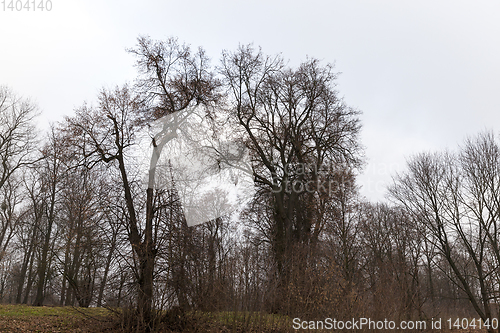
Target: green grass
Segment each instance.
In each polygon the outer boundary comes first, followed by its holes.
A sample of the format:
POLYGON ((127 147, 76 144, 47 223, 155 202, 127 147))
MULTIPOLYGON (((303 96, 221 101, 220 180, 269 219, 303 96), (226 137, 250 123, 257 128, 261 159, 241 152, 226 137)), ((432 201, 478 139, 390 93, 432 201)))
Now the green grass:
POLYGON ((0 316, 7 317, 36 317, 59 316, 65 317, 70 316, 84 317, 88 316, 97 317, 101 317, 110 314, 109 310, 102 308, 84 308, 62 307, 57 307, 43 306, 39 307, 23 305, 0 305, 0 316))
MULTIPOLYGON (((120 315, 104 308, 51 307, 47 306, 38 307, 22 305, 0 305, 0 332, 49 332, 53 333, 66 332, 120 332, 120 315)), ((176 331, 191 332, 280 332, 289 332, 292 326, 289 318, 284 316, 254 312, 233 312, 229 311, 219 312, 202 312, 197 311, 185 313, 185 327, 176 331)), ((163 322, 159 324, 159 332, 171 332, 167 323, 163 322)))
POLYGON ((201 323, 205 320, 205 324, 207 327, 211 327, 218 332, 217 328, 226 328, 231 331, 244 332, 288 332, 292 326, 292 322, 291 319, 285 316, 274 314, 269 314, 258 312, 251 312, 239 311, 235 312, 231 311, 221 311, 223 312, 201 313, 193 314, 193 317, 199 316, 201 323))
POLYGON ((0 332, 94 332, 109 323, 109 311, 102 308, 84 308, 62 307, 52 307, 46 306, 38 307, 22 305, 0 305, 0 332))
POLYGON ((288 317, 276 314, 269 314, 258 312, 251 312, 241 311, 237 312, 229 311, 222 311, 220 312, 216 312, 211 314, 212 318, 221 321, 244 321, 249 319, 249 318, 253 320, 257 320, 268 323, 281 323, 290 321, 288 317))

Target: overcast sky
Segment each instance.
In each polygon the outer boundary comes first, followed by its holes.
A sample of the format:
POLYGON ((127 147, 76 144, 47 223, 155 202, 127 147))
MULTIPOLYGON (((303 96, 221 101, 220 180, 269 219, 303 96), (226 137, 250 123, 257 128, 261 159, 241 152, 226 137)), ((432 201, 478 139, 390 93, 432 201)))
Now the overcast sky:
POLYGON ((93 102, 102 86, 110 88, 133 80, 135 76, 134 59, 124 49, 134 47, 138 35, 148 35, 157 40, 175 36, 194 47, 204 46, 214 63, 218 63, 222 49, 233 50, 240 44, 254 43, 270 54, 280 53, 294 65, 309 56, 334 63, 339 73, 338 90, 348 104, 362 111, 362 143, 366 148, 367 166, 359 180, 362 194, 372 201, 384 199, 386 186, 395 172, 404 170, 406 158, 418 152, 455 148, 467 137, 484 130, 500 133, 500 1, 401 1, 358 1, 354 0, 334 1, 202 1, 142 1, 52 0, 52 11, 18 11, 0 7, 0 84, 7 84, 20 94, 34 99, 42 109, 41 128, 70 114, 85 101, 93 102))

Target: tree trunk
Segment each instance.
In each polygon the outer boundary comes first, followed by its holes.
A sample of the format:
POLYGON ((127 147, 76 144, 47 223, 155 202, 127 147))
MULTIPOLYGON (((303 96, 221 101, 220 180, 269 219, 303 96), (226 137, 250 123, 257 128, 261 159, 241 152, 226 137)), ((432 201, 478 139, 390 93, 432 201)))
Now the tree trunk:
POLYGON ((29 264, 32 260, 32 256, 35 240, 37 228, 37 223, 33 228, 33 232, 31 237, 28 249, 23 259, 23 262, 20 274, 19 282, 16 299, 16 304, 20 304, 21 302, 22 297, 22 293, 26 276, 28 269, 29 264))
POLYGON ((154 212, 153 209, 153 197, 154 193, 152 188, 147 188, 147 198, 146 207, 147 211, 146 218, 145 239, 141 247, 143 250, 138 252, 140 274, 139 275, 139 289, 138 310, 142 317, 145 328, 149 332, 152 328, 152 318, 153 282, 155 255, 154 251, 152 225, 154 212))
POLYGON ((25 292, 25 295, 22 302, 23 304, 27 304, 28 302, 29 294, 30 294, 33 283, 33 263, 35 259, 35 251, 33 251, 31 255, 28 272, 28 279, 25 292))
POLYGON ((52 224, 53 220, 49 218, 49 223, 46 232, 44 244, 42 250, 42 254, 40 262, 38 268, 38 275, 37 292, 34 304, 34 306, 42 306, 44 301, 45 295, 45 282, 48 263, 48 255, 50 244, 50 237, 52 230, 52 224))
POLYGON ((99 292, 97 302, 97 306, 100 307, 102 306, 102 302, 104 291, 104 290, 107 280, 111 263, 113 257, 113 253, 115 249, 116 245, 116 237, 117 237, 116 233, 113 233, 113 236, 110 248, 110 250, 106 259, 106 262, 104 271, 103 275, 99 289, 99 292))
MULTIPOLYGON (((129 240, 134 252, 135 252, 139 261, 139 276, 138 285, 139 289, 138 296, 138 312, 140 316, 139 321, 143 325, 146 332, 151 331, 153 322, 152 321, 153 279, 154 266, 155 256, 155 251, 153 241, 152 223, 153 219, 153 188, 147 188, 146 215, 146 226, 144 232, 144 241, 141 241, 141 237, 138 230, 138 223, 131 190, 126 171, 123 155, 119 154, 118 158, 120 171, 124 188, 125 200, 129 214, 129 240)), ((154 172, 154 170, 150 170, 150 173, 154 172)))
POLYGON ((152 311, 153 289, 153 278, 154 262, 154 258, 151 253, 146 252, 143 258, 139 258, 140 264, 140 268, 138 304, 138 311, 141 316, 141 320, 143 324, 146 331, 148 332, 152 330, 152 318, 153 320, 152 311))
POLYGON ((47 228, 45 231, 45 236, 42 250, 42 254, 38 269, 38 275, 37 292, 34 304, 36 306, 42 306, 44 301, 45 295, 45 282, 48 263, 48 253, 50 249, 50 240, 52 232, 52 228, 55 217, 56 184, 56 181, 52 181, 51 186, 51 190, 50 205, 49 210, 47 216, 47 228))

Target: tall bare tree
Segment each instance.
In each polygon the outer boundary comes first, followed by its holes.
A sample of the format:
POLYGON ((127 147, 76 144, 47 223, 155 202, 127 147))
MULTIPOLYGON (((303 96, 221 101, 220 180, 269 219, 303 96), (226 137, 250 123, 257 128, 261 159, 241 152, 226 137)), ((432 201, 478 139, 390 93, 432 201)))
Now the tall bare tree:
POLYGON ((250 150, 254 177, 259 190, 259 200, 271 215, 271 220, 261 219, 262 223, 259 227, 269 238, 278 272, 283 278, 296 261, 292 260, 291 251, 296 247, 316 242, 326 220, 320 216, 321 198, 329 197, 332 191, 337 191, 335 183, 351 181, 333 178, 361 165, 361 152, 358 135, 360 130, 359 112, 345 104, 335 89, 336 74, 332 65, 322 65, 317 59, 309 59, 295 68, 288 68, 280 56, 267 56, 250 45, 240 47, 236 52, 224 52, 220 69, 228 95, 228 111, 232 124, 240 134, 240 138, 250 150))
POLYGON ((154 41, 146 37, 140 37, 136 48, 129 51, 137 56, 137 66, 140 74, 137 84, 138 95, 127 86, 111 91, 103 91, 99 97, 99 106, 94 108, 85 106, 77 111, 77 116, 68 120, 69 127, 76 132, 71 142, 80 147, 86 159, 92 159, 95 163, 104 162, 116 167, 119 172, 127 215, 127 229, 129 241, 138 260, 138 274, 136 278, 138 285, 138 310, 140 314, 141 325, 145 325, 146 330, 151 330, 152 320, 153 281, 157 248, 157 242, 154 230, 155 196, 153 187, 156 169, 156 163, 163 145, 176 136, 177 124, 165 124, 164 130, 152 138, 153 153, 149 176, 150 181, 146 193, 145 214, 141 217, 141 205, 134 188, 134 178, 130 176, 130 161, 126 158, 136 142, 136 136, 139 130, 145 128, 150 122, 173 113, 175 121, 182 122, 194 105, 207 104, 213 101, 216 84, 208 69, 208 60, 201 49, 193 54, 188 46, 179 44, 174 38, 164 41, 154 41))
POLYGON ((47 282, 47 278, 51 263, 51 258, 53 250, 53 241, 55 238, 54 232, 56 228, 57 208, 60 198, 58 194, 61 189, 60 184, 66 170, 64 166, 64 160, 63 147, 59 145, 60 135, 54 128, 49 135, 48 141, 43 150, 42 150, 44 158, 40 163, 40 172, 42 199, 42 208, 43 212, 40 226, 42 240, 39 255, 37 272, 38 276, 34 305, 39 306, 43 305, 45 298, 45 290, 47 282))
MULTIPOLYGON (((36 157, 34 154, 37 146, 37 135, 34 123, 34 119, 38 114, 38 108, 32 101, 18 96, 9 88, 5 86, 0 86, 0 191, 11 179, 11 185, 16 182, 12 177, 24 167, 32 164, 36 157)), ((10 240, 9 234, 9 230, 13 230, 12 221, 13 223, 14 205, 9 200, 9 193, 13 191, 5 190, 1 193, 5 195, 0 199, 0 203, 3 213, 7 214, 1 219, 0 242, 0 249, 5 248, 10 240)))

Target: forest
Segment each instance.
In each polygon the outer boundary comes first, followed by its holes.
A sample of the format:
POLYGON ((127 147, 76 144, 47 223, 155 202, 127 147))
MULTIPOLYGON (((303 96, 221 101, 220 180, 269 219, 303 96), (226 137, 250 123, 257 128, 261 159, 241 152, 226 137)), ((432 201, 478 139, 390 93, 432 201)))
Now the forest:
POLYGON ((12 304, 120 308, 130 310, 131 326, 138 331, 155 331, 159 311, 259 312, 309 320, 365 318, 396 321, 441 318, 479 318, 490 333, 498 329, 500 286, 500 147, 495 133, 483 132, 444 152, 417 152, 409 158, 405 172, 393 175, 393 184, 387 188, 387 202, 370 202, 360 195, 357 178, 366 163, 361 140, 362 112, 346 104, 337 89, 335 66, 313 58, 291 67, 282 55, 268 55, 255 45, 243 45, 233 51, 223 51, 220 61, 211 61, 202 48, 194 49, 174 38, 155 40, 142 35, 128 52, 136 58, 136 81, 101 90, 93 102, 75 101, 81 105, 42 133, 36 126, 40 111, 35 103, 4 85, 0 87, 0 302, 12 304), (214 175, 226 170, 234 187, 250 178, 252 193, 244 205, 230 208, 235 196, 219 188, 211 192, 196 192, 201 176, 188 173, 180 161, 166 160, 169 144, 182 137, 184 163, 199 155, 201 174, 214 175), (181 171, 195 187, 186 188, 181 171), (194 200, 188 213, 186 197, 194 200))

